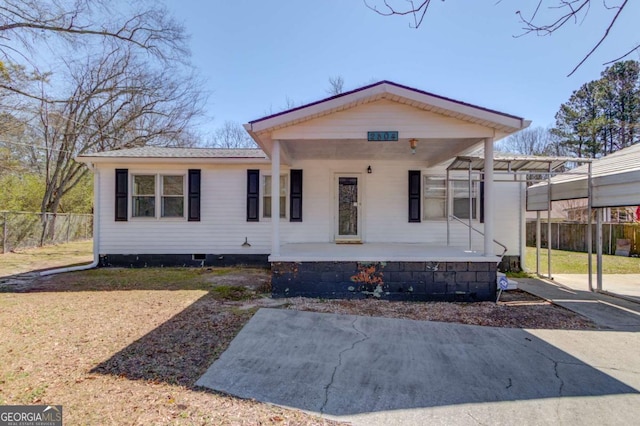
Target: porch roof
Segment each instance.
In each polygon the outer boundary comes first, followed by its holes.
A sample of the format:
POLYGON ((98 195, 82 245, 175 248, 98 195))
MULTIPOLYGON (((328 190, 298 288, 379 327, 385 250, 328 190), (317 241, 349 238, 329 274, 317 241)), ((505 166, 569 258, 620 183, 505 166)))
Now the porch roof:
POLYGON ((271 155, 273 140, 282 141, 284 163, 290 158, 302 158, 371 159, 380 158, 401 160, 410 159, 425 161, 433 165, 449 159, 453 156, 470 152, 486 138, 499 139, 528 127, 531 122, 520 117, 452 99, 388 81, 382 81, 355 90, 245 123, 245 128, 267 155, 271 155), (395 143, 367 143, 367 131, 397 130, 395 143), (418 139, 422 149, 415 153, 408 148, 410 139, 418 139), (355 111, 367 111, 359 116, 355 111))
POLYGON ((337 95, 251 121, 246 125, 254 132, 260 132, 269 129, 288 126, 307 120, 365 103, 385 98, 394 100, 401 103, 406 103, 421 109, 432 111, 448 116, 466 119, 484 125, 512 133, 528 126, 528 121, 521 117, 460 101, 389 81, 384 80, 379 82, 337 95))

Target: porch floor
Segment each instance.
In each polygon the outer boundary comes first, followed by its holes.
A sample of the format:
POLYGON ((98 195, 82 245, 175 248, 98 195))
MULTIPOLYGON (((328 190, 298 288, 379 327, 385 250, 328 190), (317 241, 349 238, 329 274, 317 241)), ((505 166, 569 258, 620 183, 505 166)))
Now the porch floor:
POLYGON ((392 261, 415 262, 435 261, 442 262, 497 262, 501 259, 497 256, 486 256, 481 252, 464 250, 456 247, 409 243, 374 243, 352 244, 320 243, 292 243, 280 245, 280 255, 269 255, 269 262, 335 262, 346 261, 369 262, 385 262, 392 261))

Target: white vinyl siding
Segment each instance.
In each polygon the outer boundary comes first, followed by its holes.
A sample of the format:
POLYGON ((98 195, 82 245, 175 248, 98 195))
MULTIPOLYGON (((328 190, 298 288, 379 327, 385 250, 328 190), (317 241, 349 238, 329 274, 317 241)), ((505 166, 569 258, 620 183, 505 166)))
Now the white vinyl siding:
POLYGON ((276 130, 271 134, 271 139, 312 139, 323 140, 360 139, 381 123, 385 123, 385 128, 398 131, 402 138, 415 137, 420 139, 433 138, 463 138, 494 137, 494 131, 488 127, 433 112, 420 110, 411 106, 384 99, 336 112, 332 114, 308 120, 293 126, 288 126, 276 130))
MULTIPOLYGON (((115 188, 114 169, 123 165, 99 165, 101 175, 100 254, 158 254, 162 253, 181 254, 203 253, 240 254, 270 253, 271 221, 246 222, 247 169, 259 169, 263 175, 271 172, 270 165, 240 164, 222 165, 202 164, 139 164, 129 166, 130 176, 136 174, 157 174, 160 170, 167 175, 185 175, 188 168, 199 168, 202 172, 201 222, 181 220, 131 220, 127 222, 116 222, 113 217, 115 188), (252 247, 242 247, 246 237, 252 247)), ((382 161, 306 160, 292 162, 290 168, 304 170, 304 184, 303 193, 304 217, 303 222, 282 221, 280 225, 281 244, 301 242, 332 242, 334 234, 334 178, 336 173, 360 173, 361 180, 359 189, 362 193, 362 242, 393 243, 421 243, 446 246, 447 236, 446 221, 431 220, 418 223, 408 223, 407 170, 421 170, 423 175, 445 176, 445 168, 424 169, 421 162, 382 161), (369 164, 372 168, 372 174, 365 173, 369 164)), ((511 254, 519 254, 519 211, 520 183, 510 180, 496 183, 496 218, 495 239, 507 245, 511 254)), ((468 230, 463 224, 451 222, 451 246, 466 248, 468 244, 468 230)), ((473 249, 483 250, 483 236, 473 232, 473 249)), ((476 222, 474 226, 482 232, 484 225, 476 222)), ((282 171, 288 175, 288 167, 282 171)))

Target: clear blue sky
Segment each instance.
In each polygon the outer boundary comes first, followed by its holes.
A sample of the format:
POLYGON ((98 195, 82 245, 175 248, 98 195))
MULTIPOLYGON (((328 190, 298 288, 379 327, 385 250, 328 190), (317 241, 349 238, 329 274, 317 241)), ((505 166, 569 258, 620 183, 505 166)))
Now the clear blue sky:
MULTIPOLYGON (((602 35, 614 11, 605 11, 602 0, 595 0, 585 20, 576 24, 572 23, 550 36, 540 37, 533 34, 517 38, 522 26, 514 12, 520 8, 523 12, 536 3, 512 0, 434 1, 420 29, 409 28, 411 17, 382 17, 367 9, 361 0, 279 0, 275 1, 247 0, 166 0, 168 7, 185 26, 191 37, 192 61, 206 81, 210 97, 205 110, 210 119, 200 128, 204 132, 210 131, 227 120, 243 123, 284 109, 289 99, 297 104, 310 102, 326 97, 329 76, 343 76, 346 91, 380 80, 389 80, 416 88, 533 120, 533 126, 550 126, 559 107, 583 83, 598 78, 605 62, 630 49, 640 38, 633 20, 640 18, 640 1, 631 1, 606 43, 571 78, 566 76, 602 35)), ((558 0, 547 0, 546 4, 556 4, 558 0)), ((640 59, 635 52, 629 59, 640 59)), ((619 0, 606 0, 613 4, 619 0)))

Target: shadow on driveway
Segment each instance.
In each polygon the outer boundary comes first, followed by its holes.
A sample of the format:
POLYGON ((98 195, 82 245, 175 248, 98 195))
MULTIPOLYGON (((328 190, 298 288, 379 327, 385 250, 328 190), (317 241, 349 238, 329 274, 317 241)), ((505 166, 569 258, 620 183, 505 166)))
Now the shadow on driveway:
POLYGON ((261 309, 246 325, 223 354, 198 381, 196 385, 241 397, 338 416, 394 410, 462 404, 564 397, 639 394, 636 390, 521 329, 492 328, 444 323, 326 314, 270 309, 261 309))
POLYGON ((206 294, 182 311, 147 334, 135 341, 92 369, 91 373, 109 374, 134 380, 158 381, 192 387, 196 381, 227 346, 236 334, 253 314, 253 310, 242 310, 223 306, 210 294, 206 294))

